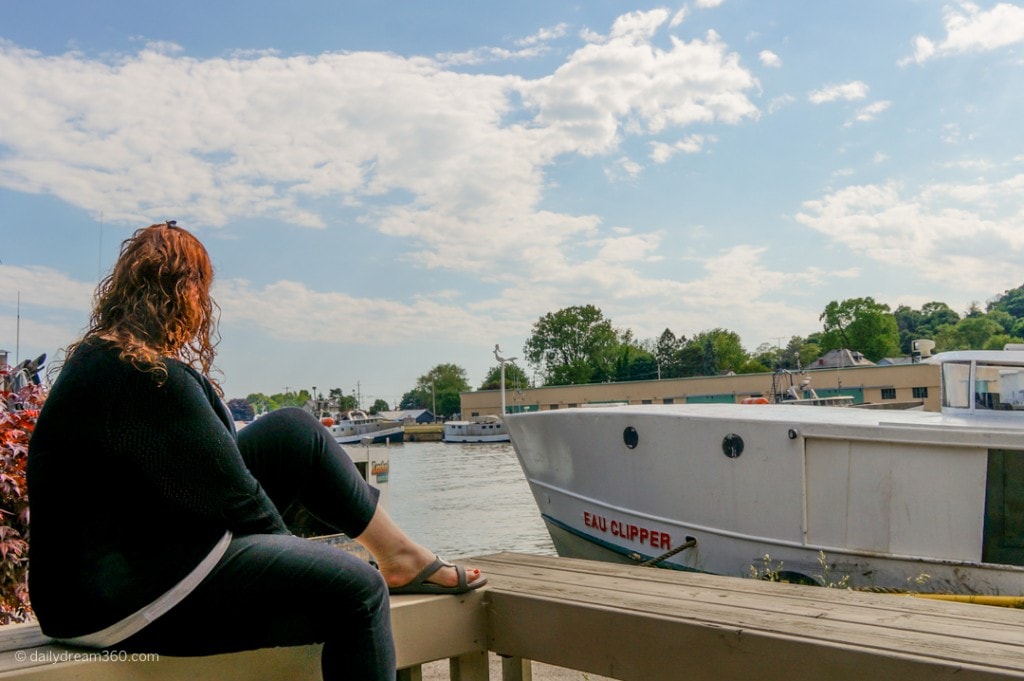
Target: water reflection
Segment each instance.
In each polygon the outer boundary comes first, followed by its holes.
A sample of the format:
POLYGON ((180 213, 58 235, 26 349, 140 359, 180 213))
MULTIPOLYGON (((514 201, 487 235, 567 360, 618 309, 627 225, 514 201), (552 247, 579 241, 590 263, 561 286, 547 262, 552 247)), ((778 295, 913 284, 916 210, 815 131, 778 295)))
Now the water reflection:
POLYGON ((511 445, 507 443, 478 444, 407 443, 390 448, 390 513, 410 536, 448 559, 507 551, 548 555, 556 555, 511 445))

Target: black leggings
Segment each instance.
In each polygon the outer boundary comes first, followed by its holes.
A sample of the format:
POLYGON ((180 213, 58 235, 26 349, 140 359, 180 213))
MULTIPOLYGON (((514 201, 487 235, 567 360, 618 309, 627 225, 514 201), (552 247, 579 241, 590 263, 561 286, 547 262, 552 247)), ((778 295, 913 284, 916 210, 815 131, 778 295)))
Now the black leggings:
MULTIPOLYGON (((362 559, 335 547, 288 535, 251 535, 233 538, 226 553, 209 576, 183 601, 137 634, 111 648, 180 656, 206 655, 267 647, 324 643, 321 665, 324 680, 394 681, 395 661, 387 586, 379 572, 362 559)), ((282 513, 298 502, 321 521, 353 538, 361 534, 374 514, 379 492, 364 481, 346 453, 311 415, 299 409, 281 409, 263 417, 239 431, 239 447, 246 464, 282 513)))

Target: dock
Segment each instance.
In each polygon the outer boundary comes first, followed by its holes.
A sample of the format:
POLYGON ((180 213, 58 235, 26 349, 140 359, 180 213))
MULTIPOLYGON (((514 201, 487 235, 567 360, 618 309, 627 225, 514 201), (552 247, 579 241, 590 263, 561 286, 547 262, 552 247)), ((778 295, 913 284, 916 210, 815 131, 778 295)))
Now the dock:
MULTIPOLYGON (((424 663, 447 659, 451 681, 489 681, 489 655, 501 655, 501 681, 531 681, 533 661, 625 681, 715 681, 756 678, 760 681, 897 679, 903 681, 1024 679, 1024 610, 796 585, 534 555, 503 553, 463 561, 481 568, 489 578, 487 586, 460 596, 404 596, 392 598, 392 619, 402 681, 420 681, 424 663)), ((0 679, 125 679, 281 679, 319 679, 319 646, 280 648, 200 658, 168 658, 146 662, 70 662, 31 664, 25 654, 42 661, 70 651, 43 639, 33 625, 14 625, 0 629, 0 679)))
POLYGON ((443 440, 443 424, 439 423, 428 423, 424 424, 409 424, 404 427, 404 442, 439 442, 443 440))

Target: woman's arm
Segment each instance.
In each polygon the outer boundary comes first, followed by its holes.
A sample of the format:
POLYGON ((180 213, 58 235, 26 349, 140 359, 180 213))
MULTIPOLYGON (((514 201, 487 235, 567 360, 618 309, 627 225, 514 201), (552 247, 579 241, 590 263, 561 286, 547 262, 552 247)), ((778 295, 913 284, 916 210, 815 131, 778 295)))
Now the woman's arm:
POLYGON ((223 526, 236 534, 274 533, 287 534, 288 530, 276 508, 243 462, 231 426, 220 419, 210 399, 214 394, 206 381, 190 369, 176 362, 168 361, 168 380, 162 385, 157 385, 150 376, 136 371, 131 381, 129 408, 134 418, 115 419, 110 428, 122 427, 120 452, 125 458, 125 465, 134 467, 140 475, 167 503, 179 507, 183 512, 223 526))

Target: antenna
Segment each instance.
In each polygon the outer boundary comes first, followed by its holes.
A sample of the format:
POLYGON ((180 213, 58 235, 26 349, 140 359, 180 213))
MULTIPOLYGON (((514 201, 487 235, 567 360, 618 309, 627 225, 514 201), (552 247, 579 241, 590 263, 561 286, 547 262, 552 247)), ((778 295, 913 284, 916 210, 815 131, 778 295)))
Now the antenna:
POLYGON ((103 237, 103 212, 101 210, 99 224, 99 234, 98 257, 98 280, 102 280, 102 253, 103 247, 102 243, 103 237))

